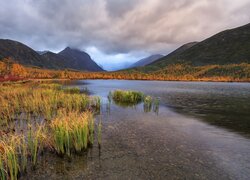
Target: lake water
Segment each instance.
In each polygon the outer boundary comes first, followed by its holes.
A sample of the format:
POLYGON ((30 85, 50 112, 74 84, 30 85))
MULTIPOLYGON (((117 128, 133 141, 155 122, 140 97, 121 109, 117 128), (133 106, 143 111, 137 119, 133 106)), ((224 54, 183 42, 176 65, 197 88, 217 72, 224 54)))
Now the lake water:
POLYGON ((72 81, 64 83, 70 86, 76 86, 83 89, 87 87, 92 95, 96 95, 101 97, 103 102, 101 114, 96 117, 96 121, 102 121, 102 144, 99 150, 97 143, 85 154, 75 157, 70 161, 60 158, 53 154, 46 153, 41 159, 37 169, 23 178, 34 179, 250 179, 250 83, 226 83, 182 82, 138 81, 114 80, 85 80, 83 81, 72 81), (108 105, 107 95, 111 91, 116 89, 123 89, 138 90, 154 97, 160 99, 160 108, 158 113, 152 112, 145 112, 142 104, 132 107, 122 107, 114 104, 108 105))

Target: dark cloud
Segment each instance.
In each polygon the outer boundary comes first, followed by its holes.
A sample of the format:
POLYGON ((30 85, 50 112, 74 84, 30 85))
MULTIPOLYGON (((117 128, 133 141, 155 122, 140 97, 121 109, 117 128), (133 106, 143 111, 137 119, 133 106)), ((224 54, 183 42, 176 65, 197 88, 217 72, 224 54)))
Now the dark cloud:
POLYGON ((124 54, 141 52, 148 53, 167 53, 174 48, 184 43, 192 41, 199 41, 222 30, 242 25, 249 22, 250 18, 250 5, 249 0, 239 0, 235 1, 227 0, 127 0, 28 0, 0 0, 0 38, 6 38, 15 39, 26 43, 32 47, 40 50, 44 49, 59 50, 66 46, 70 46, 85 49, 89 47, 95 47, 105 54, 124 54))

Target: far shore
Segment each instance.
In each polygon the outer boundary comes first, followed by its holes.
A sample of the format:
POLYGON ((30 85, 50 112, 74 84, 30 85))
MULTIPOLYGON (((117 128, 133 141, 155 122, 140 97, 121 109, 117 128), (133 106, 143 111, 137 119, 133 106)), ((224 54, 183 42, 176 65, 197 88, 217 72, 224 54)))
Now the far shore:
POLYGON ((3 80, 3 78, 0 82, 0 84, 11 83, 19 83, 36 82, 41 82, 62 81, 79 80, 123 80, 140 81, 157 81, 182 82, 217 82, 234 83, 250 83, 250 80, 240 80, 230 81, 224 80, 208 79, 210 80, 204 79, 189 80, 179 79, 164 80, 154 79, 129 79, 109 78, 85 78, 87 79, 79 78, 65 78, 61 79, 57 78, 54 79, 50 78, 46 79, 48 78, 41 79, 43 78, 38 79, 26 78, 28 79, 14 80, 7 80, 9 79, 3 80))

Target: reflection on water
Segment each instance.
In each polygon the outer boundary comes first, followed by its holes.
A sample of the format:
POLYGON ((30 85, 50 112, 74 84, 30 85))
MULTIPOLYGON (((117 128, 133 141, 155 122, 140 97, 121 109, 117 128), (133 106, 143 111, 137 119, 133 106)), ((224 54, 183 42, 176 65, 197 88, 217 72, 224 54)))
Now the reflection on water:
POLYGON ((179 113, 192 116, 210 124, 228 129, 229 130, 237 132, 246 136, 250 136, 250 83, 235 83, 191 82, 170 82, 148 81, 134 81, 102 80, 91 80, 89 81, 79 81, 71 82, 72 86, 75 83, 82 88, 87 87, 93 94, 97 94, 105 98, 107 97, 108 92, 117 89, 137 90, 156 98, 159 98, 161 104, 179 113))
POLYGON ((133 81, 99 80, 91 80, 89 81, 83 81, 71 82, 70 86, 77 86, 81 88, 88 87, 91 93, 102 97, 103 106, 101 113, 97 118, 102 120, 102 127, 101 148, 98 148, 98 144, 96 141, 93 148, 86 152, 84 156, 78 156, 70 162, 65 161, 51 154, 45 156, 44 160, 41 161, 36 171, 28 174, 29 179, 250 179, 250 141, 247 137, 250 133, 249 111, 250 107, 250 84, 222 83, 197 83, 175 82, 133 81), (109 92, 116 89, 128 89, 141 91, 155 98, 159 98, 160 108, 158 115, 155 114, 153 105, 145 107, 143 103, 137 105, 129 108, 125 108, 116 104, 111 102, 108 97, 109 92), (238 133, 229 132, 228 129, 236 132, 238 133), (240 133, 246 136, 238 135, 240 133))

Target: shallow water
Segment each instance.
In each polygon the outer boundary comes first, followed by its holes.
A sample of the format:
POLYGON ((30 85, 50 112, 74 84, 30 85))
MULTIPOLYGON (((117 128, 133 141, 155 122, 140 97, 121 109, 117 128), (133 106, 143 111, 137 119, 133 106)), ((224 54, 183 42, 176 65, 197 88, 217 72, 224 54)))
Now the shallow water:
POLYGON ((97 122, 101 119, 103 124, 102 135, 102 145, 100 150, 96 144, 87 152, 75 157, 70 161, 60 158, 53 154, 47 153, 42 157, 36 170, 23 177, 22 179, 250 179, 250 84, 244 83, 167 82, 147 81, 129 81, 107 80, 90 80, 86 81, 73 81, 65 83, 70 86, 77 86, 81 88, 88 88, 91 94, 101 96, 103 100, 102 113, 97 118, 97 122), (113 104, 107 109, 107 96, 109 92, 115 89, 129 89, 142 91, 147 94, 159 98, 161 103, 158 115, 152 112, 145 113, 142 104, 137 106, 124 108, 113 104))

